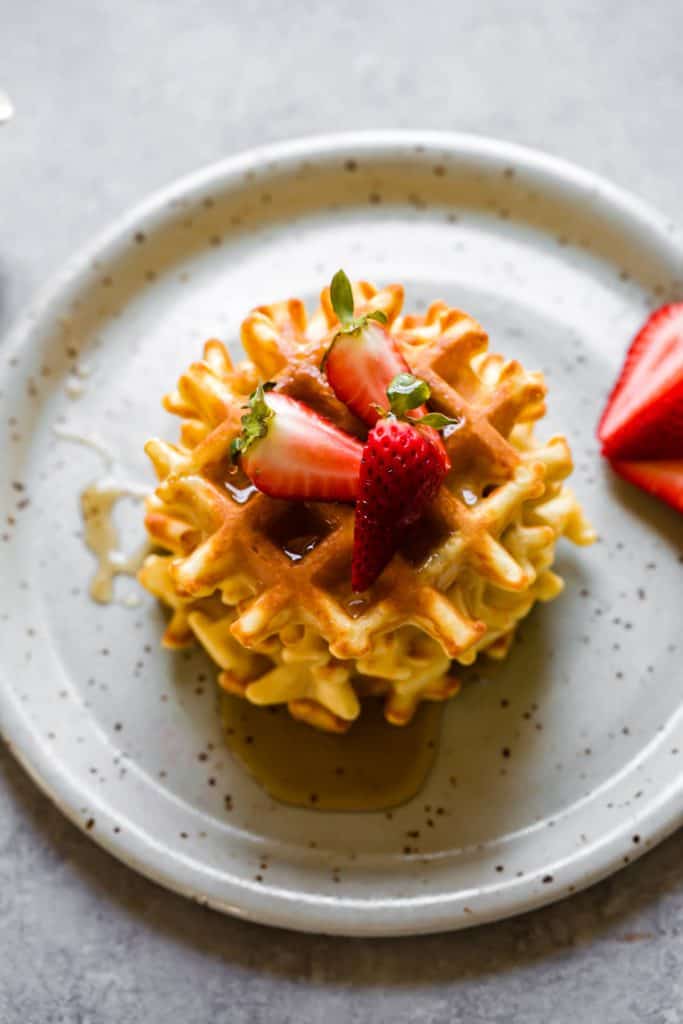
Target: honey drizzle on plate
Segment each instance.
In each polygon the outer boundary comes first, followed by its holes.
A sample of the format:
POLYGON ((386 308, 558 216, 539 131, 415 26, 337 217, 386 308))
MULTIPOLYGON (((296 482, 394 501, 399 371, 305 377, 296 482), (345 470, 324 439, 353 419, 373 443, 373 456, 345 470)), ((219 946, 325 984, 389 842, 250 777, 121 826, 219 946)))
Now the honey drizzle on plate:
POLYGON ((149 549, 149 543, 145 543, 130 555, 126 555, 119 549, 119 535, 112 518, 115 505, 121 498, 131 498, 139 500, 142 496, 137 488, 127 487, 106 478, 95 482, 81 492, 81 509, 84 527, 84 538, 86 545, 97 558, 97 568, 90 584, 90 596, 99 603, 110 603, 113 596, 113 580, 116 575, 136 575, 149 549))
MULTIPOLYGON (((116 575, 135 576, 151 546, 146 539, 132 554, 127 555, 121 550, 119 534, 113 520, 115 506, 122 499, 126 498, 140 501, 147 496, 149 489, 145 486, 118 482, 110 475, 116 463, 114 454, 100 438, 89 432, 56 423, 53 427, 54 434, 62 440, 89 448, 99 456, 105 468, 105 475, 84 488, 80 494, 81 513, 84 527, 83 541, 97 559, 97 568, 89 587, 90 596, 100 604, 110 604, 113 600, 113 580, 116 575)), ((120 602, 126 607, 136 607, 140 602, 136 594, 130 594, 120 602)))

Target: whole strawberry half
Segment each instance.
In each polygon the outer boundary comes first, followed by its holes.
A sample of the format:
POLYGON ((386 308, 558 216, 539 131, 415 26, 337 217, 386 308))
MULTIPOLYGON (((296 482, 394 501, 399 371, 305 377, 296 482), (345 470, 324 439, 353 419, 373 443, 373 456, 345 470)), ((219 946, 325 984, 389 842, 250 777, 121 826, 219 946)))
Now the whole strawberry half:
MULTIPOLYGON (((385 327, 386 316, 379 310, 358 317, 354 317, 354 303, 351 285, 344 271, 340 269, 332 280, 330 288, 331 301, 340 323, 340 327, 325 355, 323 366, 329 382, 336 395, 352 412, 369 425, 373 425, 379 417, 378 407, 386 404, 387 387, 398 374, 409 373, 410 369, 397 344, 385 327)), ((424 407, 415 411, 417 415, 426 414, 424 407)))
POLYGON ((628 461, 614 460, 611 464, 613 469, 623 478, 636 485, 683 513, 683 460, 628 461))
POLYGON ((242 433, 232 444, 232 460, 239 458, 244 472, 258 489, 271 497, 293 500, 310 500, 354 502, 358 494, 360 467, 363 448, 359 441, 339 429, 304 404, 260 385, 250 399, 249 410, 242 420, 242 433))
POLYGON ((634 340, 629 350, 620 376, 611 394, 597 430, 603 454, 610 458, 628 461, 683 458, 683 302, 666 305, 652 314, 634 340))
POLYGON ((422 429, 406 421, 389 418, 379 420, 370 432, 364 449, 360 468, 359 495, 356 507, 352 564, 352 590, 365 591, 377 578, 398 549, 409 527, 419 519, 434 498, 449 468, 448 458, 442 445, 422 429))
MULTIPOLYGON (((380 418, 370 432, 363 451, 360 469, 359 494, 356 506, 352 563, 352 590, 363 591, 373 584, 400 546, 409 527, 418 521, 434 499, 450 467, 448 455, 435 428, 452 421, 437 414, 431 414, 416 422, 398 419, 393 413, 385 418, 380 418)), ((425 383, 412 378, 415 383, 413 404, 430 394, 425 383)), ((398 406, 404 404, 406 386, 403 380, 403 401, 399 395, 398 406)), ((387 393, 393 399, 391 386, 387 393)), ((392 407, 396 408, 397 402, 392 399, 392 407)))

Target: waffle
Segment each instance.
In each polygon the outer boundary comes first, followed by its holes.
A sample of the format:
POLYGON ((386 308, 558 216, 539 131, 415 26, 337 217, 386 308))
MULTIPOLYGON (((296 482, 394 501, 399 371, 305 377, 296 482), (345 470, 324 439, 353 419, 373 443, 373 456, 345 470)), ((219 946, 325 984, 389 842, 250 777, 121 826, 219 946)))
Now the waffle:
POLYGON ((259 705, 286 704, 293 716, 319 728, 343 733, 359 714, 365 696, 382 696, 387 720, 398 725, 408 723, 421 701, 447 699, 460 688, 452 663, 471 664, 482 650, 498 659, 507 654, 516 626, 537 601, 552 600, 564 585, 551 568, 557 539, 563 535, 579 545, 592 543, 595 535, 570 489, 563 482, 572 470, 571 450, 562 436, 538 443, 532 429, 545 410, 544 377, 487 350, 487 334, 471 316, 437 301, 424 316, 401 315, 403 288, 396 284, 379 291, 366 281, 353 285, 357 313, 380 308, 414 373, 429 383, 433 408, 459 420, 443 433, 452 468, 431 509, 367 594, 353 594, 349 586, 354 512, 351 506, 331 503, 287 503, 257 492, 229 461, 230 442, 239 432, 243 406, 259 381, 273 380, 278 389, 304 402, 348 432, 363 438, 366 429, 338 400, 318 367, 337 323, 327 288, 310 320, 302 303, 295 299, 255 309, 242 324, 241 339, 247 358, 235 365, 220 340, 206 342, 202 360, 191 365, 162 404, 182 420, 178 445, 155 439, 145 445, 160 482, 146 504, 146 529, 159 552, 148 557, 140 573, 141 583, 172 610, 163 643, 174 649, 198 640, 220 668, 219 685, 259 705))

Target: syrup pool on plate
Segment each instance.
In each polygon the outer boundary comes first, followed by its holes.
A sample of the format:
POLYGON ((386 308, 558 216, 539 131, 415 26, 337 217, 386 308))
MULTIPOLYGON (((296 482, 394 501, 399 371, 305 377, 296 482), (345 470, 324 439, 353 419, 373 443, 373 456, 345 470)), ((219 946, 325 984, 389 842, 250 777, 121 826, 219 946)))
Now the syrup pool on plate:
POLYGON ((387 809, 405 803, 423 787, 434 761, 440 730, 443 705, 439 703, 423 703, 409 725, 398 727, 385 721, 380 699, 364 700, 362 713, 345 735, 322 732, 294 719, 284 707, 260 707, 227 693, 221 697, 223 723, 228 746, 235 758, 273 798, 283 803, 329 811, 374 811, 387 809))

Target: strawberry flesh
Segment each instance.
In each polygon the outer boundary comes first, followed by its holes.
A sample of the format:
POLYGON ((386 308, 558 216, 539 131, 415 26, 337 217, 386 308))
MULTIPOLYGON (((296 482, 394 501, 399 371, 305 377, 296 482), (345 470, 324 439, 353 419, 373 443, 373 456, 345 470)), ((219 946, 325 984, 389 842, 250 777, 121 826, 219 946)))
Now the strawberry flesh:
MULTIPOLYGON (((327 377, 338 399, 367 424, 373 426, 380 415, 375 407, 387 408, 387 387, 398 374, 411 371, 396 342, 382 325, 370 319, 358 330, 338 333, 329 349, 324 364, 327 377)), ((427 409, 423 406, 413 412, 417 419, 426 413, 427 409)))
POLYGON ((245 473, 259 490, 272 497, 285 499, 354 502, 358 494, 360 466, 363 448, 361 442, 342 431, 305 405, 283 394, 271 391, 265 395, 265 401, 274 415, 268 424, 267 433, 251 444, 241 457, 241 464, 245 473))
POLYGON ((627 461, 616 460, 611 463, 612 467, 621 477, 645 490, 683 513, 683 460, 627 461))
POLYGON ((436 495, 450 465, 446 452, 435 431, 389 417, 378 421, 371 431, 364 447, 360 468, 359 493, 356 507, 352 564, 352 590, 361 592, 371 586, 389 562, 405 537, 410 526, 419 520, 436 495))
POLYGON ((612 392, 598 428, 603 454, 610 458, 623 461, 683 458, 683 302, 666 305, 652 314, 631 345, 620 376, 612 392))

